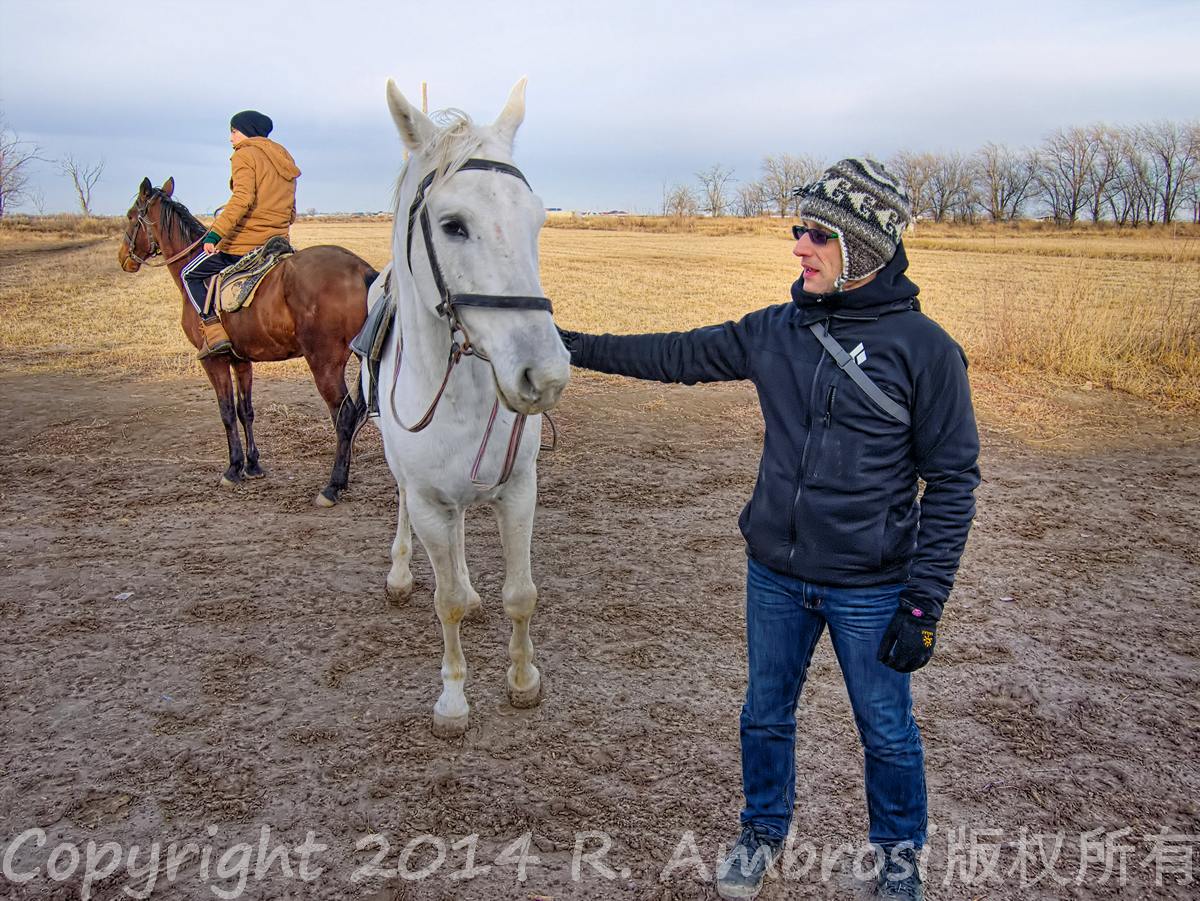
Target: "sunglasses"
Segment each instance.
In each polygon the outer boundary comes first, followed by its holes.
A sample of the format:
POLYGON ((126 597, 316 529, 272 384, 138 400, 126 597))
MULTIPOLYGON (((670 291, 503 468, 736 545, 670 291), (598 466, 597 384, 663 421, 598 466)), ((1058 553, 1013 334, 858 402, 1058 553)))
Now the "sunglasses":
POLYGON ((806 233, 815 246, 825 246, 829 240, 839 238, 839 234, 835 232, 827 232, 820 229, 797 225, 793 225, 791 229, 792 234, 795 240, 799 241, 806 233))

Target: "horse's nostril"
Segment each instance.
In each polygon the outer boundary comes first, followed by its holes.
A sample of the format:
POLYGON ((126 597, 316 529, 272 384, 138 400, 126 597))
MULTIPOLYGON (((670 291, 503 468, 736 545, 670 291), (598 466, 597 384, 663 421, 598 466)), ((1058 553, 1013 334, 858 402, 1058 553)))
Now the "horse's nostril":
POLYGON ((540 396, 541 390, 534 381, 533 372, 532 368, 527 368, 522 371, 518 384, 520 392, 523 398, 529 401, 536 401, 540 396))

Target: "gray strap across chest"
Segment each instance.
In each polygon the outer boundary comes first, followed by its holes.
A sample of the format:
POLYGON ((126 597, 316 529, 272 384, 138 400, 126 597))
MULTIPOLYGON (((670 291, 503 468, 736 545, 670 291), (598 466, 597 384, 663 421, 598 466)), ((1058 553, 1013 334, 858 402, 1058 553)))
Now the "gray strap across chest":
POLYGON ((816 321, 807 327, 813 333, 836 362, 879 408, 906 426, 911 425, 911 418, 907 409, 888 396, 861 368, 852 356, 831 336, 822 323, 816 321))

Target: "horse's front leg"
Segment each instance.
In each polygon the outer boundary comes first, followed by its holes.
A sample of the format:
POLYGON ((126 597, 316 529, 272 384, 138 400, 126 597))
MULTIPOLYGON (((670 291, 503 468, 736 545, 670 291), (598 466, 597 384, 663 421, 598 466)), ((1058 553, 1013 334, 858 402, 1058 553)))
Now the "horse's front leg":
POLYGON ((541 684, 540 673, 534 664, 535 654, 530 635, 530 624, 537 602, 537 590, 531 575, 531 544, 533 520, 536 503, 536 471, 515 475, 505 487, 495 506, 501 537, 505 562, 505 579, 502 593, 505 612, 514 625, 509 646, 511 664, 507 672, 508 698, 513 707, 523 708, 535 706, 541 701, 541 684))
POLYGON ((245 462, 245 458, 238 430, 238 414, 235 404, 229 354, 204 358, 201 362, 216 393, 221 417, 226 432, 229 458, 229 465, 222 477, 221 484, 228 487, 242 481, 245 462))
POLYGON ((407 492, 409 514, 413 527, 430 557, 435 577, 435 609, 442 627, 444 649, 441 672, 443 690, 434 708, 433 733, 440 738, 454 738, 463 735, 468 727, 469 707, 465 695, 465 685, 467 666, 460 639, 461 622, 479 598, 469 583, 463 544, 463 510, 426 499, 410 486, 407 492))

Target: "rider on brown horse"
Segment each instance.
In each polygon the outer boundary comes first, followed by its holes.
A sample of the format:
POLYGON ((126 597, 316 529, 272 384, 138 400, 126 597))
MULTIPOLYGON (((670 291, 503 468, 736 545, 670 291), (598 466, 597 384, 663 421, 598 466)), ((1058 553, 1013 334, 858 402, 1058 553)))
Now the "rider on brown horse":
POLYGON ((203 251, 184 267, 182 275, 190 299, 203 321, 204 345, 198 357, 232 352, 232 345, 219 318, 215 303, 206 310, 207 284, 210 278, 274 236, 287 236, 290 224, 296 220, 295 198, 296 180, 300 173, 292 157, 284 147, 268 138, 273 126, 272 120, 261 112, 247 110, 235 114, 230 121, 230 140, 233 147, 231 183, 232 196, 204 238, 203 251))

